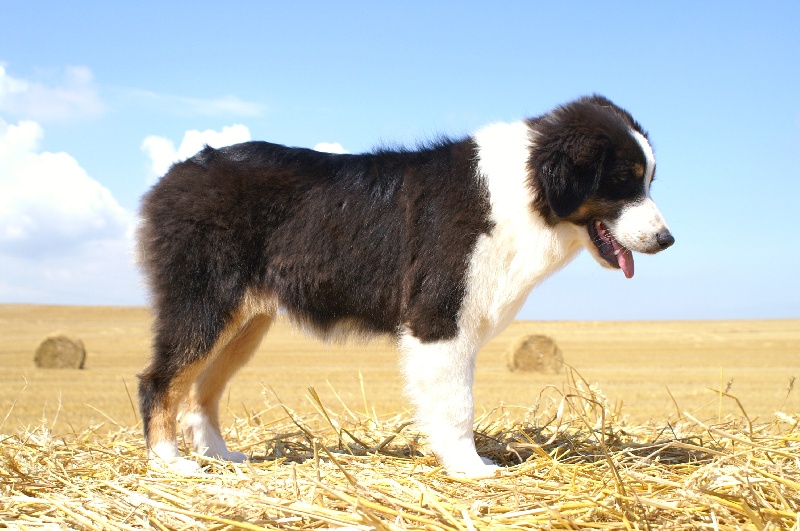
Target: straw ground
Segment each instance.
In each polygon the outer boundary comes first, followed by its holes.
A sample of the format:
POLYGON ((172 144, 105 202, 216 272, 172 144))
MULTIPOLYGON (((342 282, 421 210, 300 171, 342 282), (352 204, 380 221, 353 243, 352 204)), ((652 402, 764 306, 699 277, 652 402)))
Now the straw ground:
POLYGON ((542 402, 515 421, 518 411, 502 408, 483 415, 477 423, 479 451, 507 467, 495 478, 472 480, 446 476, 427 453, 405 415, 382 418, 343 407, 343 414, 329 412, 312 388, 308 395, 318 411, 301 416, 279 404, 235 421, 227 430, 234 449, 250 453, 253 461, 241 465, 205 460, 206 474, 180 477, 165 470, 148 468, 139 431, 125 427, 101 436, 95 429, 68 436, 54 436, 45 426, 3 438, 0 460, 0 525, 36 528, 117 529, 542 529, 797 529, 800 509, 800 417, 784 414, 771 423, 754 425, 731 417, 709 426, 688 414, 672 425, 626 425, 612 409, 603 394, 572 373, 570 386, 542 394, 542 402))
POLYGON ((246 400, 230 392, 225 429, 232 449, 249 453, 253 460, 240 466, 206 460, 204 475, 180 476, 148 466, 139 427, 125 387, 132 387, 132 359, 143 363, 146 356, 146 314, 136 309, 86 309, 83 320, 65 324, 58 308, 0 307, 0 354, 5 365, 0 401, 0 527, 40 529, 301 529, 322 528, 387 529, 797 529, 800 504, 800 408, 789 377, 796 368, 800 331, 797 321, 684 324, 515 323, 509 333, 481 354, 477 392, 479 404, 519 403, 522 407, 500 406, 481 413, 476 423, 478 449, 505 466, 500 476, 476 481, 446 476, 427 451, 402 404, 386 344, 323 350, 315 343, 316 358, 304 350, 305 340, 289 334, 266 342, 253 370, 235 379, 251 392, 246 400), (26 367, 18 358, 38 330, 54 326, 80 335, 87 343, 91 381, 56 382, 50 372, 26 367), (556 337, 571 368, 557 378, 510 374, 505 367, 505 350, 518 335, 535 331, 556 337), (666 360, 661 375, 651 367, 654 347, 666 360), (641 420, 639 405, 661 412, 641 420), (59 384, 62 404, 45 391, 59 384), (750 382, 740 376, 750 371, 767 381, 750 382), (690 350, 683 367, 676 353, 681 349, 690 350), (266 370, 259 358, 279 358, 266 370), (694 394, 684 392, 682 384, 696 387, 694 394), (381 398, 398 392, 394 404, 381 398), (90 389, 78 394, 70 383, 90 389), (701 351, 709 368, 696 361, 701 351), (337 372, 343 358, 350 366, 337 372), (641 339, 656 334, 662 341, 641 339), (686 377, 700 372, 700 381, 686 377))

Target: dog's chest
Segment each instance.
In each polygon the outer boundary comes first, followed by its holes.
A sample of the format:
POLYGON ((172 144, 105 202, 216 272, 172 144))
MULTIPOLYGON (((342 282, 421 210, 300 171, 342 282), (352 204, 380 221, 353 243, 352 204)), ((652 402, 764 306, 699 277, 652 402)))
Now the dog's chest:
POLYGON ((471 327, 488 340, 504 328, 516 315, 533 287, 574 258, 581 248, 576 229, 568 224, 548 225, 540 214, 535 211, 533 192, 529 184, 528 154, 531 144, 530 131, 526 124, 520 122, 511 124, 494 124, 476 134, 475 139, 479 149, 478 164, 481 176, 489 194, 493 227, 492 232, 480 236, 470 258, 467 279, 467 290, 462 313, 462 326, 471 327))

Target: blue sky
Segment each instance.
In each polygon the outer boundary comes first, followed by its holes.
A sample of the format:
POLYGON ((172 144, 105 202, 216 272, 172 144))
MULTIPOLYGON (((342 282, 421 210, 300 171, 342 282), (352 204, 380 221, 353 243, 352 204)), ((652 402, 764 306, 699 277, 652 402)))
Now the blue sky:
POLYGON ((393 2, 113 2, 47 3, 1 0, 0 5, 0 302, 91 304, 143 304, 147 298, 131 259, 131 231, 139 198, 165 166, 201 145, 257 139, 312 148, 326 141, 357 153, 385 143, 413 144, 443 134, 461 137, 488 123, 537 115, 578 96, 598 92, 629 110, 651 134, 659 167, 652 193, 677 239, 675 246, 656 256, 638 256, 634 279, 600 268, 586 253, 532 293, 519 317, 533 319, 695 319, 800 317, 800 241, 797 218, 800 197, 800 2, 393 2))

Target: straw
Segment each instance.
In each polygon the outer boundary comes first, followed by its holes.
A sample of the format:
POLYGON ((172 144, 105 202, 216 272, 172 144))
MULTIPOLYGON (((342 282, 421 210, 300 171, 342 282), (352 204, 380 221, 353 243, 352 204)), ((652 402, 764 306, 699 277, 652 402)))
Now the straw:
POLYGON ((502 407, 480 416, 476 422, 478 451, 504 467, 499 476, 480 480, 447 475, 438 465, 406 413, 377 417, 366 402, 362 413, 341 404, 324 404, 311 388, 312 410, 301 414, 281 405, 233 421, 226 429, 233 450, 245 451, 253 457, 248 463, 232 464, 195 456, 204 467, 204 473, 185 477, 162 468, 150 468, 139 429, 100 425, 78 433, 59 435, 42 425, 0 436, 0 528, 113 530, 242 529, 456 529, 460 530, 503 529, 797 529, 800 510, 800 432, 798 415, 782 411, 770 422, 754 423, 744 415, 700 420, 685 411, 675 423, 627 424, 618 406, 611 404, 601 391, 574 375, 563 389, 549 388, 534 408, 502 407))

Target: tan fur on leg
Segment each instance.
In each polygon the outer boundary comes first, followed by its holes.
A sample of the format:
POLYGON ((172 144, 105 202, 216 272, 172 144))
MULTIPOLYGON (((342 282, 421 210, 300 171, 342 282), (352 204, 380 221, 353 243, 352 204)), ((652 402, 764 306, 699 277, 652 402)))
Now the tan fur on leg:
POLYGON ((246 297, 244 302, 214 348, 203 369, 197 376, 191 386, 189 397, 181 423, 187 434, 192 440, 193 447, 196 452, 226 460, 240 462, 246 459, 245 455, 238 452, 229 452, 222 437, 219 422, 219 402, 227 383, 236 372, 249 361, 272 323, 277 310, 252 297, 246 297))

